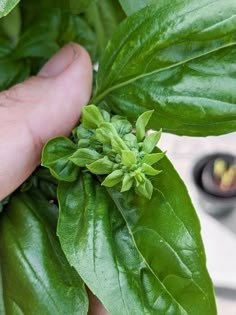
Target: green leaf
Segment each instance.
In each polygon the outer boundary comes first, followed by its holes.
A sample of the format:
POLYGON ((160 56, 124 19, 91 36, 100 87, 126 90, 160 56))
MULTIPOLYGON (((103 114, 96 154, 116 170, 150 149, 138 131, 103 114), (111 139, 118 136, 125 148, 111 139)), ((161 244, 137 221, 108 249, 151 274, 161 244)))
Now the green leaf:
POLYGON ((126 173, 124 176, 122 183, 122 185, 121 192, 125 192, 130 190, 133 185, 133 181, 134 181, 130 174, 126 173))
POLYGON ((137 162, 136 156, 135 152, 134 152, 130 150, 122 150, 122 164, 127 167, 130 168, 136 164, 137 162))
POLYGON ((0 58, 3 59, 3 58, 8 56, 11 53, 12 49, 12 45, 10 41, 9 40, 2 37, 2 39, 0 36, 0 58))
POLYGON ((21 0, 1 0, 0 3, 0 18, 7 15, 19 2, 21 0))
POLYGON ((86 21, 90 24, 96 35, 96 40, 98 55, 102 55, 105 47, 108 41, 120 22, 126 17, 118 1, 110 0, 103 0, 101 1, 95 1, 89 8, 85 13, 86 21))
POLYGON ((128 147, 128 148, 132 150, 132 149, 139 150, 138 142, 137 141, 137 137, 133 134, 130 133, 130 134, 125 135, 123 138, 123 140, 128 147))
POLYGON ((15 61, 10 58, 6 57, 8 58, 4 58, 0 59, 0 91, 4 90, 8 88, 14 84, 18 83, 24 80, 28 77, 30 73, 30 69, 28 64, 24 61, 15 61))
POLYGON ((165 152, 161 152, 163 153, 158 153, 146 154, 143 159, 142 162, 148 164, 148 165, 152 165, 156 163, 160 160, 165 156, 165 152))
POLYGON ((58 210, 56 206, 51 204, 38 193, 31 191, 29 194, 23 193, 14 195, 6 209, 0 216, 0 310, 1 314, 54 314, 63 315, 68 314, 75 315, 79 314, 83 315, 87 314, 88 308, 88 300, 84 285, 81 279, 75 271, 69 264, 62 250, 58 239, 56 235, 56 227, 58 210))
POLYGON ((109 175, 105 178, 101 185, 108 187, 112 187, 116 185, 122 181, 124 174, 122 170, 116 170, 114 171, 109 175))
MULTIPOLYGON (((112 123, 115 128, 120 136, 122 137, 126 134, 130 133, 132 130, 132 124, 128 121, 123 118, 124 119, 118 119, 114 120, 116 121, 112 120, 112 123)), ((117 116, 112 116, 115 117, 117 116)), ((118 117, 120 117, 119 115, 118 117)))
POLYGON ((95 3, 95 0, 69 0, 70 4, 70 7, 73 13, 76 14, 83 12, 85 12, 94 1, 95 3))
POLYGON ((82 108, 83 115, 82 118, 82 123, 85 128, 91 129, 95 129, 99 127, 104 121, 103 117, 100 111, 97 106, 93 105, 89 105, 82 108))
POLYGON ((130 121, 135 121, 139 114, 149 109, 155 110, 149 126, 154 129, 161 128, 166 131, 178 134, 206 136, 236 131, 236 89, 235 66, 236 44, 235 40, 236 24, 236 2, 232 0, 225 1, 217 0, 213 1, 207 0, 192 1, 186 0, 159 0, 157 5, 148 6, 129 17, 120 25, 109 43, 100 63, 97 79, 97 90, 92 102, 97 103, 104 100, 110 105, 113 111, 118 114, 127 116, 130 121))
MULTIPOLYGON (((146 314, 151 315, 161 314, 178 315, 192 315, 193 312, 187 313, 177 301, 170 295, 160 279, 153 274, 149 266, 140 254, 135 245, 132 237, 123 218, 120 214, 115 204, 105 189, 94 179, 88 174, 82 174, 79 180, 73 183, 61 183, 58 192, 60 208, 60 215, 58 227, 58 233, 62 247, 70 264, 75 268, 92 292, 99 297, 106 309, 113 315, 142 315, 146 314)), ((152 252, 153 258, 162 259, 158 253, 152 252)), ((191 300, 192 306, 198 308, 197 301, 191 300)), ((201 315, 211 315, 212 313, 203 312, 201 315)), ((126 210, 132 212, 130 208, 126 210)))
POLYGON ((154 112, 152 109, 151 111, 147 111, 145 112, 141 115, 139 117, 137 120, 136 125, 136 135, 139 142, 143 140, 145 136, 146 131, 145 129, 154 112))
POLYGON ((21 60, 17 61, 12 58, 13 49, 11 40, 7 40, 2 38, 0 38, 0 91, 4 90, 8 88, 14 84, 18 83, 24 80, 28 77, 30 73, 30 69, 29 65, 26 60, 21 60))
POLYGON ((117 135, 113 135, 113 137, 111 139, 111 144, 114 151, 121 155, 123 150, 128 150, 128 148, 124 141, 117 135))
MULTIPOLYGON (((200 227, 199 222, 187 192, 186 188, 173 167, 166 157, 157 163, 163 171, 159 176, 153 178, 152 183, 154 188, 151 200, 136 196, 130 193, 128 196, 111 189, 109 191, 112 199, 124 218, 137 247, 152 271, 171 295, 173 300, 179 303, 184 314, 193 315, 215 315, 216 311, 213 287, 206 268, 206 260, 200 232, 200 227)), ((171 311, 170 314, 177 315, 180 313, 171 311)), ((157 304, 161 305, 161 299, 157 304)), ((160 312, 160 314, 165 314, 165 312, 160 312)))
POLYGON ((150 4, 154 3, 158 3, 158 0, 124 0, 119 0, 120 3, 124 11, 127 15, 130 15, 139 10, 150 4))
POLYGON ((86 166, 91 173, 99 175, 110 174, 113 170, 115 163, 111 162, 107 156, 104 157, 86 166))
POLYGON ((68 14, 66 19, 64 14, 63 17, 63 22, 65 23, 61 23, 61 27, 59 37, 59 42, 60 46, 63 46, 69 42, 75 42, 86 48, 86 49, 89 53, 91 58, 94 63, 97 61, 97 47, 95 34, 94 32, 86 20, 82 16, 78 16, 73 14, 68 14))
POLYGON ((74 153, 77 149, 77 147, 72 141, 67 138, 63 137, 58 137, 48 141, 43 150, 42 157, 42 165, 48 168, 54 177, 55 177, 59 180, 66 181, 70 181, 68 182, 74 181, 77 177, 79 172, 79 168, 69 159, 74 153))
POLYGON ((141 196, 150 200, 152 196, 153 192, 153 186, 150 180, 146 178, 143 183, 139 184, 135 189, 135 190, 139 196, 141 196))
POLYGON ((111 143, 112 137, 117 134, 115 129, 111 123, 106 123, 108 122, 104 123, 103 123, 100 128, 96 129, 96 139, 101 143, 105 145, 110 145, 111 143))
POLYGON ((52 15, 46 15, 36 23, 35 23, 30 27, 22 34, 20 38, 17 46, 12 54, 15 59, 19 59, 29 57, 40 57, 46 59, 51 57, 59 48, 57 41, 59 37, 60 25, 62 22, 62 17, 60 9, 55 9, 52 15))
POLYGON ((10 40, 10 42, 14 45, 16 44, 19 38, 20 33, 21 29, 21 22, 22 24, 21 18, 21 14, 19 6, 17 6, 5 17, 0 20, 0 28, 6 38, 10 40))
POLYGON ((115 128, 112 123, 105 122, 100 125, 100 128, 96 129, 96 139, 101 143, 105 145, 111 145, 112 142, 114 142, 114 146, 118 146, 118 151, 121 145, 121 148, 124 148, 124 145, 117 132, 115 128))
POLYGON ((73 154, 69 159, 71 161, 76 165, 81 167, 85 167, 86 165, 91 163, 101 158, 101 155, 94 150, 92 149, 86 148, 83 148, 79 149, 75 152, 73 154))
POLYGON ((162 131, 161 129, 160 131, 156 131, 146 136, 143 142, 142 148, 145 153, 151 153, 154 149, 158 143, 160 139, 162 131))
POLYGON ((84 127, 82 124, 78 124, 80 125, 77 127, 76 126, 75 133, 77 138, 80 139, 85 139, 89 141, 89 140, 92 136, 93 135, 93 131, 84 127))
POLYGON ((146 174, 144 175, 154 176, 160 174, 162 171, 155 169, 151 166, 147 164, 144 163, 142 166, 142 171, 146 174))

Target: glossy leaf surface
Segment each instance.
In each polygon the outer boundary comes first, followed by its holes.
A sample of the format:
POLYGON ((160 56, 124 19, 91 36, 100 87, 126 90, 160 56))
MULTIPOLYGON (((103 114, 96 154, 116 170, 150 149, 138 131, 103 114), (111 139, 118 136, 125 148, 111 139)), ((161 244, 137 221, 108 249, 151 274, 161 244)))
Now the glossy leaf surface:
POLYGON ((0 3, 0 19, 3 16, 5 16, 18 4, 20 0, 1 0, 0 3))
POLYGON ((29 194, 23 193, 13 196, 8 206, 0 216, 0 287, 2 284, 2 289, 0 289, 0 303, 2 295, 2 304, 0 308, 1 314, 5 315, 20 314, 28 315, 33 314, 42 314, 49 315, 56 314, 60 315, 69 314, 73 315, 82 314, 87 314, 88 304, 86 292, 82 281, 74 269, 70 267, 62 251, 57 237, 56 236, 57 207, 51 204, 40 195, 32 192, 29 194))
MULTIPOLYGON (((138 252, 134 245, 128 230, 120 214, 104 188, 101 187, 99 182, 92 179, 90 175, 86 173, 78 182, 70 183, 62 183, 59 188, 59 199, 61 210, 59 222, 58 233, 63 249, 71 265, 74 266, 89 287, 101 300, 107 309, 112 315, 149 314, 156 314, 158 310, 166 311, 169 307, 171 302, 171 298, 168 293, 163 288, 161 282, 156 279, 138 252), (162 296, 159 303, 156 302, 158 296, 162 296)), ((174 301, 170 308, 170 314, 186 314, 174 301)))
POLYGON ((236 2, 232 0, 224 1, 218 0, 214 1, 206 0, 195 1, 181 0, 160 0, 157 5, 151 5, 126 19, 121 25, 110 41, 101 62, 97 79, 97 90, 93 102, 97 103, 105 99, 115 113, 126 115, 131 119, 136 120, 139 114, 148 109, 156 109, 150 124, 150 128, 162 128, 166 131, 178 134, 193 135, 213 135, 236 131, 236 87, 235 73, 236 39, 235 35, 236 27, 236 2))
POLYGON ((154 183, 154 192, 151 200, 135 196, 133 191, 126 193, 118 193, 111 189, 107 191, 94 179, 88 174, 81 176, 78 182, 60 184, 58 194, 60 206, 60 213, 58 233, 63 249, 71 265, 74 266, 85 282, 100 299, 111 314, 131 314, 208 315, 216 315, 213 289, 205 265, 205 257, 200 235, 199 223, 184 186, 167 159, 161 163, 165 170, 154 183))
POLYGON ((48 141, 44 148, 42 155, 42 165, 48 168, 54 177, 55 177, 59 180, 70 181, 74 181, 77 177, 79 172, 79 168, 71 161, 69 159, 74 153, 77 149, 77 146, 70 140, 64 137, 58 137, 48 141))
POLYGON ((175 170, 166 157, 157 163, 163 171, 158 177, 153 178, 152 183, 154 187, 153 198, 149 201, 139 197, 135 197, 131 194, 121 194, 112 190, 108 191, 125 219, 126 223, 134 238, 136 245, 154 273, 155 273, 175 299, 187 312, 187 314, 202 315, 216 314, 213 289, 205 265, 205 255, 201 239, 199 222, 185 187, 175 170))

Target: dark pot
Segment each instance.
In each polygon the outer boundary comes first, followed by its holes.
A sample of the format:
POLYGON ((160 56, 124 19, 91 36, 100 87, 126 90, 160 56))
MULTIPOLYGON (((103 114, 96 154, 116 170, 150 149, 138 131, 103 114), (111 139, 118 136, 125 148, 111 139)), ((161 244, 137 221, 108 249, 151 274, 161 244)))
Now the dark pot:
POLYGON ((214 216, 221 216, 226 214, 232 211, 236 208, 236 189, 234 188, 227 191, 223 191, 219 189, 219 187, 215 182, 213 178, 213 167, 215 159, 223 159, 228 165, 235 164, 236 157, 230 154, 224 153, 216 153, 209 155, 205 156, 198 161, 195 165, 193 169, 193 176, 194 182, 198 190, 199 194, 199 200, 200 204, 204 211, 214 216))

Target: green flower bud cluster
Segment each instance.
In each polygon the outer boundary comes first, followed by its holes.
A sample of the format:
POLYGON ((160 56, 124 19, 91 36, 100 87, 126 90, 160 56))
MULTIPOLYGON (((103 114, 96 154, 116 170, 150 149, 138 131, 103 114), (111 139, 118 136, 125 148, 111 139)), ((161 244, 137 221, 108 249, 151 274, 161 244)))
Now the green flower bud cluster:
POLYGON ((119 186, 121 192, 129 191, 133 186, 137 194, 150 199, 153 191, 153 186, 149 177, 157 175, 162 171, 154 169, 153 165, 164 157, 165 153, 152 153, 158 142, 161 135, 161 130, 147 135, 145 129, 152 115, 153 111, 148 111, 142 114, 138 119, 135 126, 136 132, 134 132, 132 124, 125 118, 118 115, 112 116, 107 112, 98 108, 94 105, 90 105, 83 108, 82 122, 73 133, 78 142, 78 149, 69 159, 76 165, 80 167, 85 167, 92 173, 98 175, 107 175, 101 184, 107 187, 119 186))

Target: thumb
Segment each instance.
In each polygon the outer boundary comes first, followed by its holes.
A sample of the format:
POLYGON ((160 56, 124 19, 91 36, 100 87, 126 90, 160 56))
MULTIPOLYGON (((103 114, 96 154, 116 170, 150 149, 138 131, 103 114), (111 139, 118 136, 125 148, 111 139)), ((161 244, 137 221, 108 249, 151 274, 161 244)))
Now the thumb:
POLYGON ((0 93, 0 136, 1 140, 0 145, 0 200, 17 188, 33 171, 40 161, 41 153, 43 146, 48 139, 54 136, 61 135, 68 135, 79 119, 81 111, 81 106, 87 104, 90 97, 92 81, 92 68, 90 59, 87 53, 81 46, 74 44, 69 44, 62 48, 54 57, 53 56, 41 70, 38 75, 29 79, 22 83, 17 85, 6 91, 0 93))

